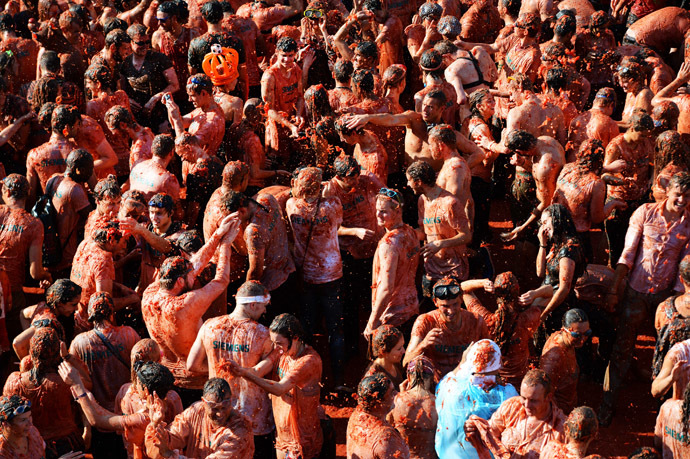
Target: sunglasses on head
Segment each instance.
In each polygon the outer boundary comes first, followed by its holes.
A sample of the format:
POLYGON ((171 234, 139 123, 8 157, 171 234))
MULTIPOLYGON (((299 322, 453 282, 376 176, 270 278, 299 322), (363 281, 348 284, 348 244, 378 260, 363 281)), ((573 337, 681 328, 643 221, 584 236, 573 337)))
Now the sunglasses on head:
POLYGON ((322 18, 325 14, 323 10, 313 9, 308 9, 304 11, 304 16, 307 18, 313 19, 317 19, 322 18))
POLYGON ((583 333, 575 331, 569 330, 567 330, 571 335, 573 338, 578 339, 583 338, 581 337, 589 338, 592 334, 593 333, 591 329, 590 329, 583 333))
POLYGON ((454 299, 458 297, 460 293, 460 286, 456 284, 450 284, 448 285, 438 285, 434 287, 433 292, 434 297, 441 300, 454 299))
POLYGON ((384 187, 380 189, 378 194, 381 195, 385 196, 389 198, 394 199, 400 204, 402 204, 402 199, 399 192, 395 190, 384 187))
POLYGON ((12 413, 6 416, 6 420, 9 421, 15 417, 25 413, 31 410, 31 402, 29 401, 25 401, 27 402, 23 404, 14 409, 12 413))

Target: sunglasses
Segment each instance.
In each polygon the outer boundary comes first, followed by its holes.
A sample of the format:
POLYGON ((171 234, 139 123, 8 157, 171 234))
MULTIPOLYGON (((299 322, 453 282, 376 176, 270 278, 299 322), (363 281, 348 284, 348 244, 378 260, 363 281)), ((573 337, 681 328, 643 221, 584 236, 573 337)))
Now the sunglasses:
POLYGON ((151 40, 146 40, 144 41, 134 41, 133 43, 137 45, 138 46, 145 46, 150 44, 151 42, 151 40))
POLYGON ((460 286, 456 284, 451 284, 449 285, 438 285, 434 287, 433 292, 434 297, 441 300, 454 299, 458 297, 460 293, 460 286))
POLYGON ((170 17, 161 18, 157 17, 156 20, 159 22, 166 22, 169 18, 170 17))
POLYGON ((324 17, 325 14, 323 10, 312 9, 308 9, 304 11, 304 17, 312 19, 318 19, 324 17))
POLYGON ((401 197, 399 192, 395 190, 384 187, 380 189, 378 194, 381 195, 385 196, 389 198, 394 199, 400 204, 402 204, 402 197, 401 197))
POLYGON ((573 338, 578 339, 583 338, 581 337, 589 338, 592 334, 593 333, 591 329, 590 329, 583 333, 575 331, 567 330, 571 335, 573 338))
POLYGON ((23 404, 14 409, 12 413, 11 413, 6 416, 6 420, 9 421, 15 417, 19 415, 23 414, 31 410, 31 402, 27 400, 26 403, 23 404))

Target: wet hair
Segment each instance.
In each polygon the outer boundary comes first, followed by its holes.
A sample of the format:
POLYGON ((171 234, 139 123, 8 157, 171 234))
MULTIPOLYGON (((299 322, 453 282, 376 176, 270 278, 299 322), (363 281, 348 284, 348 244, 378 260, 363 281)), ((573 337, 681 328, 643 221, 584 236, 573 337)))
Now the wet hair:
POLYGON ((110 221, 106 222, 101 222, 100 224, 96 224, 92 232, 92 236, 93 240, 99 243, 117 243, 122 237, 122 233, 119 227, 119 222, 115 221, 110 221))
POLYGON ((574 17, 568 14, 565 14, 558 18, 553 28, 555 36, 566 36, 570 34, 575 33, 577 25, 576 20, 574 17))
POLYGON ((298 51, 298 47, 296 42, 293 38, 285 36, 279 39, 276 45, 276 50, 285 53, 293 53, 298 51))
POLYGON ((146 388, 151 396, 155 392, 161 399, 165 398, 168 392, 174 388, 175 380, 170 370, 165 366, 158 362, 150 361, 145 362, 141 361, 137 361, 134 365, 137 379, 142 386, 146 388))
POLYGON ((546 395, 551 394, 553 390, 553 387, 549 375, 541 369, 532 369, 527 372, 523 378, 522 383, 529 387, 533 387, 539 385, 543 387, 546 395))
POLYGON ((646 447, 641 447, 635 450, 627 459, 661 459, 661 457, 655 449, 651 447, 645 446, 646 447))
POLYGON ((505 8, 509 16, 513 18, 518 18, 521 7, 521 0, 499 0, 501 5, 505 8))
POLYGON ((53 111, 51 118, 51 126, 52 132, 62 134, 64 129, 69 126, 70 127, 75 125, 80 118, 80 115, 76 107, 69 105, 57 105, 53 111))
POLYGON ((55 102, 47 102, 42 105, 38 111, 37 116, 38 114, 37 120, 46 130, 51 131, 51 127, 52 115, 57 105, 55 102))
POLYGON ((690 255, 686 255, 681 261, 678 269, 681 280, 686 283, 690 284, 690 255))
POLYGON ((391 382, 383 373, 376 373, 363 379, 359 382, 357 393, 358 405, 360 406, 366 411, 374 409, 380 406, 384 400, 386 393, 390 390, 391 382))
POLYGON ((2 184, 4 188, 8 191, 9 196, 15 200, 21 200, 27 198, 29 191, 30 186, 27 178, 19 174, 14 173, 9 175, 2 180, 2 184))
POLYGON ((46 303, 51 310, 55 311, 59 304, 68 303, 81 295, 82 289, 81 287, 69 279, 63 278, 55 281, 46 291, 46 303))
POLYGON ((211 94, 213 89, 213 84, 209 76, 203 73, 198 73, 189 77, 186 84, 186 87, 192 89, 193 92, 200 95, 202 91, 206 91, 209 94, 211 94))
POLYGON ((361 69, 354 72, 352 78, 352 82, 355 87, 361 92, 364 97, 374 95, 375 87, 375 82, 373 74, 370 70, 361 69))
POLYGON ((398 86, 402 82, 405 80, 406 74, 406 69, 403 65, 397 64, 393 64, 388 67, 384 72, 382 76, 382 83, 383 87, 387 89, 398 86))
POLYGON ((668 130, 661 133, 657 138, 655 144, 654 167, 654 177, 657 177, 660 172, 669 164, 673 162, 677 166, 686 169, 690 169, 690 153, 687 146, 683 140, 681 134, 674 130, 668 130))
POLYGON ((106 37, 111 32, 117 30, 121 30, 126 31, 128 27, 126 21, 116 17, 112 17, 107 19, 103 23, 103 33, 106 37))
POLYGON ((110 70, 106 67, 102 65, 91 65, 86 71, 84 75, 85 79, 92 80, 90 81, 101 83, 103 87, 110 87, 112 79, 110 70))
POLYGON ((90 296, 88 306, 88 321, 92 323, 100 323, 109 319, 113 313, 115 307, 112 295, 108 292, 102 291, 104 292, 96 292, 90 296))
POLYGON ((568 75, 565 69, 560 67, 556 67, 548 70, 545 78, 545 82, 548 88, 557 91, 565 90, 567 86, 568 82, 568 75))
POLYGON ((66 160, 66 166, 67 164, 66 173, 72 178, 76 180, 77 176, 72 174, 78 169, 82 171, 81 179, 82 178, 87 181, 93 171, 93 166, 94 162, 93 157, 86 149, 78 148, 71 151, 66 160))
POLYGON ((126 107, 119 105, 114 105, 106 112, 104 116, 104 120, 110 119, 115 126, 119 128, 120 124, 123 123, 130 127, 134 125, 134 120, 130 112, 126 107))
POLYGON ((598 90, 596 94, 594 102, 606 106, 613 105, 615 106, 617 102, 617 96, 614 89, 609 87, 605 87, 598 90))
POLYGON ((225 166, 222 173, 222 182, 226 187, 235 188, 239 188, 240 186, 249 175, 250 170, 248 165, 241 161, 230 161, 225 166))
POLYGON ((351 136, 355 134, 362 134, 364 130, 362 127, 352 128, 347 127, 347 117, 340 117, 335 121, 334 126, 337 132, 338 132, 345 136, 351 136))
POLYGON ((509 150, 518 151, 528 151, 534 148, 537 142, 537 138, 529 132, 522 130, 516 129, 509 132, 506 136, 505 141, 505 145, 509 150))
POLYGON ((440 124, 433 127, 429 133, 429 140, 434 139, 439 141, 455 150, 457 139, 455 131, 450 125, 446 124, 440 124))
POLYGON ((383 9, 381 0, 364 0, 363 5, 363 10, 374 12, 378 11, 383 9))
POLYGON ((553 232, 552 239, 554 246, 559 246, 569 240, 575 240, 579 245, 579 239, 569 210, 563 204, 552 204, 543 211, 552 218, 553 232))
POLYGON ((231 389, 229 385, 225 379, 221 378, 210 378, 205 384, 203 388, 203 397, 211 396, 215 397, 217 401, 221 401, 230 398, 231 394, 231 389))
POLYGON ((17 394, 0 397, 0 423, 9 423, 15 416, 15 411, 19 408, 23 406, 27 407, 25 412, 28 412, 31 408, 31 402, 27 399, 17 394))
POLYGON ((93 195, 96 201, 102 201, 105 199, 113 199, 120 200, 122 194, 121 189, 116 176, 109 174, 106 178, 102 179, 98 182, 94 188, 93 195))
POLYGON ((420 180, 423 184, 427 186, 431 186, 435 185, 436 181, 436 173, 430 164, 425 161, 421 160, 414 161, 407 169, 405 173, 415 180, 420 180))
POLYGON ((490 89, 480 89, 473 92, 469 97, 469 102, 471 114, 471 117, 478 118, 483 120, 479 107, 482 104, 491 96, 490 89))
POLYGON ((576 155, 577 164, 581 166, 586 170, 600 174, 604 159, 605 151, 603 144, 599 139, 586 139, 580 146, 576 155))
POLYGON ((164 158, 174 151, 175 147, 175 140, 171 135, 167 134, 159 134, 154 137, 152 143, 151 150, 153 155, 160 158, 164 158))
POLYGON ((431 2, 426 2, 420 6, 419 11, 419 15, 422 20, 438 20, 442 17, 443 11, 443 7, 437 3, 431 2))
POLYGON ((286 338, 291 343, 294 338, 304 342, 305 340, 305 334, 302 326, 298 319, 294 315, 287 313, 283 313, 274 318, 269 327, 269 330, 286 338))
POLYGON ((351 61, 342 60, 335 63, 333 70, 334 77, 337 82, 344 83, 348 82, 351 78, 354 71, 353 65, 351 61))
POLYGON ((191 229, 193 230, 184 231, 180 237, 176 240, 176 244, 180 249, 189 254, 195 253, 203 247, 204 243, 203 238, 197 229, 191 229))
POLYGON ((332 111, 329 100, 328 92, 322 84, 317 84, 309 87, 304 93, 304 101, 313 117, 317 119, 327 115, 332 111))
POLYGON ((581 309, 574 308, 569 310, 563 315, 562 322, 562 326, 567 329, 573 324, 580 323, 589 322, 589 319, 585 311, 581 309))
POLYGON ((117 28, 111 31, 106 35, 105 39, 105 43, 106 47, 113 45, 117 48, 126 43, 130 43, 131 41, 130 37, 127 34, 125 30, 117 28))
POLYGON ((379 52, 376 43, 369 41, 360 41, 357 45, 355 49, 360 54, 365 57, 375 60, 379 58, 379 52))
POLYGON ((237 297, 242 297, 263 296, 269 293, 268 289, 262 284, 258 281, 254 280, 249 280, 242 284, 237 291, 236 294, 237 297))
POLYGON ((592 408, 585 406, 581 406, 572 410, 567 419, 564 425, 564 428, 566 436, 571 439, 579 442, 583 442, 592 438, 598 431, 599 426, 597 416, 595 412, 592 408))
POLYGON ((390 325, 380 325, 374 332, 371 339, 372 341, 372 357, 375 358, 381 357, 383 353, 390 353, 403 336, 402 334, 397 328, 390 325))
POLYGON ((41 384, 48 373, 53 372, 57 373, 58 366, 61 360, 60 353, 60 341, 57 331, 52 328, 44 327, 36 330, 30 341, 30 347, 29 354, 31 358, 32 367, 29 373, 29 378, 31 382, 37 385, 41 384))
POLYGON ((408 363, 406 372, 408 381, 409 381, 408 390, 410 390, 418 386, 422 387, 429 392, 432 393, 435 385, 435 370, 434 363, 429 358, 422 354, 414 358, 408 363))
POLYGON ((688 384, 685 389, 683 394, 683 398, 681 416, 681 432, 687 437, 690 432, 690 384, 688 384))
POLYGON ((528 37, 536 37, 541 29, 541 20, 539 15, 535 13, 525 13, 519 15, 517 20, 515 22, 515 27, 522 28, 526 30, 528 37))
POLYGON ((661 102, 653 107, 651 115, 655 122, 655 127, 663 129, 676 130, 680 113, 678 106, 674 101, 666 100, 661 102))
POLYGON ((171 216, 175 206, 174 201, 172 197, 166 193, 157 193, 147 202, 148 207, 152 207, 164 209, 171 216))
POLYGON ((1 13, 0 16, 0 31, 14 31, 15 24, 14 19, 12 15, 7 13, 1 13))
POLYGON ((442 106, 446 104, 447 100, 447 97, 444 92, 440 89, 433 89, 427 93, 424 97, 427 98, 434 99, 438 104, 442 106))
POLYGON ((44 52, 39 60, 39 66, 42 70, 53 73, 57 73, 60 69, 60 58, 57 52, 50 50, 44 52))
MULTIPOLYGON (((451 54, 457 51, 458 47, 450 40, 443 40, 438 42, 434 45, 433 49, 443 55, 446 54, 451 54)), ((451 16, 444 16, 444 18, 449 17, 453 17, 451 16)))
POLYGON ((429 72, 435 75, 440 76, 442 73, 443 56, 440 52, 434 49, 430 49, 425 51, 420 58, 419 64, 423 71, 429 72))
POLYGON ((497 318, 493 334, 493 340, 498 345, 502 352, 506 351, 510 342, 513 337, 514 325, 520 313, 514 307, 519 307, 518 298, 520 293, 518 279, 512 272, 504 272, 495 277, 494 286, 498 307, 496 311, 497 318))
MULTIPOLYGON (((354 157, 350 155, 339 155, 334 161, 333 165, 335 174, 338 177, 347 177, 359 175, 361 171, 361 167, 354 157)), ((349 134, 343 134, 346 135, 351 135, 349 134)))
POLYGON ((191 263, 181 256, 174 256, 166 259, 161 266, 159 273, 159 283, 161 287, 167 290, 172 290, 177 280, 187 275, 187 274, 192 268, 191 263))
POLYGON ((241 208, 246 208, 249 204, 249 198, 243 193, 232 190, 230 190, 222 195, 220 202, 220 209, 227 215, 236 211, 241 208))
POLYGON ((143 24, 137 23, 132 25, 127 28, 127 33, 130 38, 133 39, 136 37, 144 36, 148 36, 147 29, 143 24))
POLYGON ((216 24, 220 23, 223 18, 223 9, 220 2, 216 0, 212 0, 203 4, 201 8, 201 14, 205 22, 212 24, 216 24))
POLYGON ((181 11, 178 2, 173 0, 171 1, 166 1, 158 5, 157 11, 164 14, 168 16, 173 16, 177 17, 180 22, 182 22, 180 19, 181 11))
POLYGON ((673 187, 679 187, 680 191, 684 193, 690 189, 690 174, 687 172, 679 172, 672 177, 669 183, 668 188, 669 189, 673 187))
POLYGON ((454 39, 462 33, 462 25, 460 21, 457 17, 450 15, 446 15, 441 18, 438 23, 437 28, 438 32, 443 36, 452 39, 454 39))
POLYGON ((70 10, 66 10, 61 13, 58 19, 58 24, 61 29, 66 28, 73 24, 77 24, 82 29, 84 24, 82 20, 76 12, 70 10))
POLYGON ((551 62, 555 62, 557 63, 560 58, 564 57, 566 53, 566 49, 564 44, 555 42, 549 42, 544 48, 541 59, 542 61, 551 62))
POLYGON ((508 77, 514 81, 516 88, 521 91, 527 91, 534 92, 534 86, 531 80, 525 74, 519 73, 515 73, 510 77, 508 77))
POLYGON ((642 131, 650 131, 654 129, 654 124, 653 119, 649 115, 642 113, 636 113, 631 116, 629 121, 631 130, 639 132, 642 131))

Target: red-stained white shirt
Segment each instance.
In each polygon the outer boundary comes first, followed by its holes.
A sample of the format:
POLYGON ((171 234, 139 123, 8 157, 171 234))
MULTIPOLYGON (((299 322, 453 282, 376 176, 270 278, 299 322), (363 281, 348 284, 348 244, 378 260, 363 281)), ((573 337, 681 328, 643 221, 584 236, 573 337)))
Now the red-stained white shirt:
POLYGON ((115 279, 115 268, 112 253, 106 251, 100 248, 96 242, 92 240, 83 240, 77 249, 74 259, 71 272, 70 279, 82 288, 81 298, 75 316, 75 324, 77 328, 77 332, 89 330, 92 326, 87 319, 88 315, 87 311, 89 299, 93 293, 96 293, 96 283, 100 280, 111 280, 115 279))
POLYGON ((23 209, 13 209, 4 205, 0 205, 0 268, 6 272, 13 290, 21 290, 25 282, 25 275, 30 246, 34 243, 41 244, 44 236, 44 230, 41 221, 34 217, 28 212, 23 209))
POLYGON ((410 459, 410 451, 400 432, 387 422, 372 415, 357 407, 350 417, 347 428, 347 459, 367 458, 374 459, 385 459, 389 458, 410 459))
POLYGON ((655 437, 662 443, 662 459, 678 459, 690 457, 690 437, 688 433, 683 433, 682 420, 683 400, 672 399, 666 401, 661 407, 656 421, 655 432, 655 437))

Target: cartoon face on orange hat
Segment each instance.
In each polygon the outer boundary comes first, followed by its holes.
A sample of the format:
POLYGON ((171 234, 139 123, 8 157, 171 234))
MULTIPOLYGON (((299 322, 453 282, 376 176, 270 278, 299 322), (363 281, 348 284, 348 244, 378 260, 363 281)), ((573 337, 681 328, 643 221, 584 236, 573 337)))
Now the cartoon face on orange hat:
POLYGON ((202 65, 203 70, 206 75, 211 78, 212 82, 215 86, 223 86, 231 83, 239 77, 238 65, 239 61, 239 55, 235 49, 223 47, 217 44, 213 44, 210 52, 205 56, 202 65))

